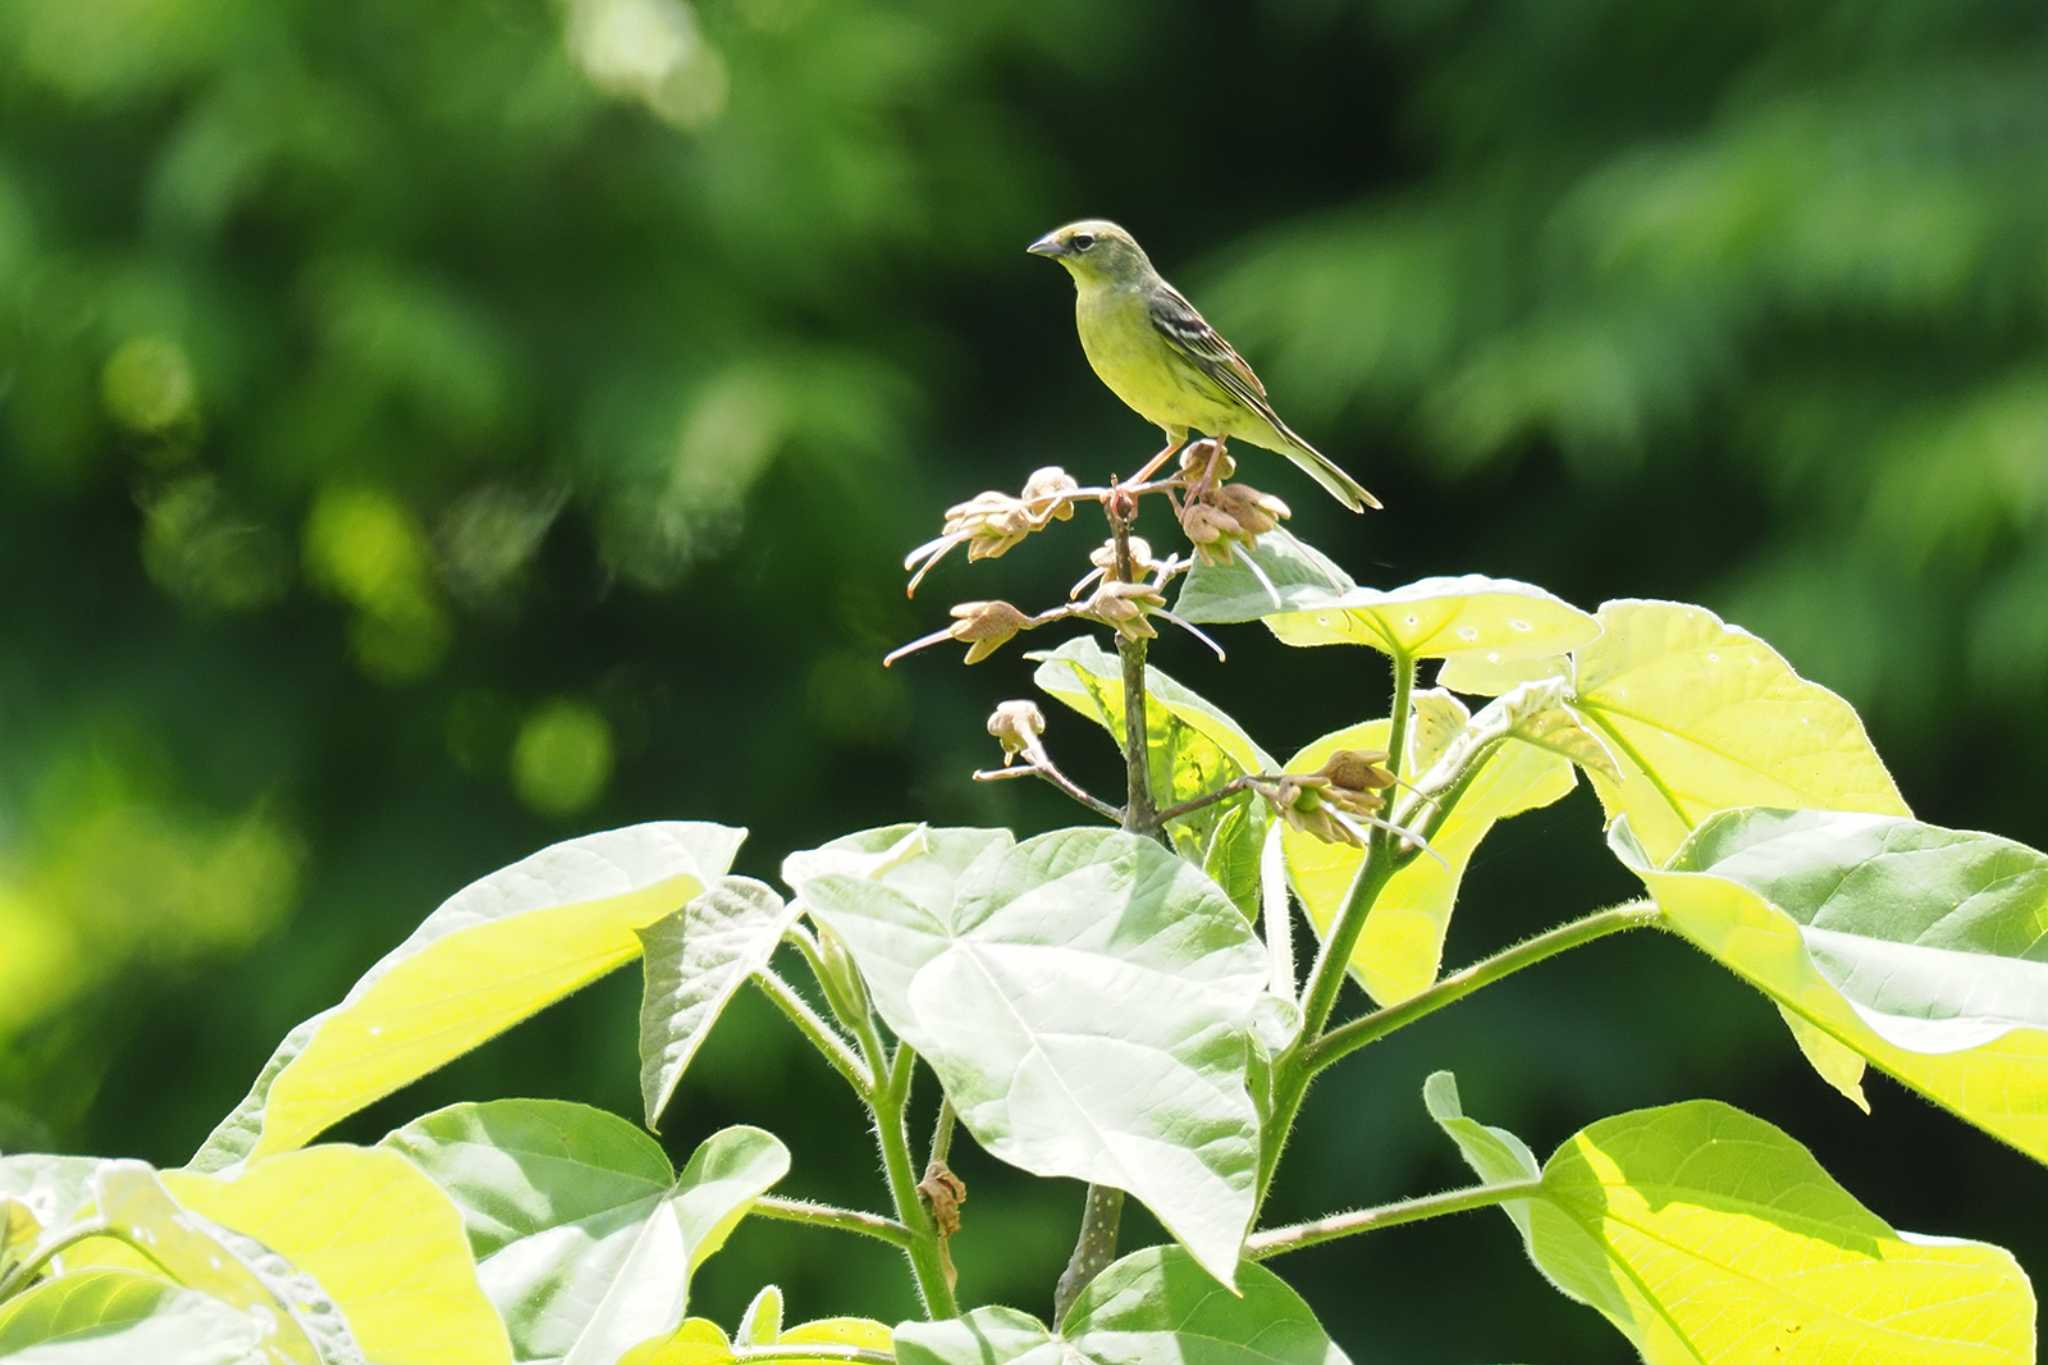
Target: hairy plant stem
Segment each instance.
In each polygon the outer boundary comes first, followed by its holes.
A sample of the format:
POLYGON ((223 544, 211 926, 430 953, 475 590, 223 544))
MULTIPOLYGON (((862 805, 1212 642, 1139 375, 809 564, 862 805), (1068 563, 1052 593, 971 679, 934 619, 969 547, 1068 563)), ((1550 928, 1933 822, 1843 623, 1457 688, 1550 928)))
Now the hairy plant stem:
MULTIPOLYGON (((1130 638, 1119 632, 1116 639, 1122 678, 1127 795, 1121 823, 1124 831, 1165 841, 1160 815, 1150 788, 1146 675, 1146 640, 1130 638)), ((1114 1259, 1125 1192, 1107 1185, 1088 1185, 1076 1245, 1055 1287, 1053 1322, 1059 1324, 1087 1284, 1114 1259)), ((1104 500, 1114 542, 1117 574, 1125 582, 1137 581, 1130 549, 1130 519, 1121 508, 1135 508, 1134 501, 1104 500)))
POLYGON ((1509 975, 1568 950, 1615 933, 1656 924, 1661 914, 1654 902, 1634 901, 1572 920, 1441 978, 1432 986, 1409 999, 1348 1022, 1329 1031, 1299 1054, 1299 1066, 1311 1074, 1374 1042, 1509 975))
POLYGON ((928 1166, 947 1164, 956 1127, 956 1113, 950 1101, 942 1096, 929 1151, 928 1166))
POLYGON ((908 1044, 899 1042, 887 1075, 870 1100, 886 1178, 900 1222, 909 1235, 905 1249, 928 1318, 940 1319, 958 1316, 957 1302, 946 1276, 936 1226, 917 1191, 918 1177, 913 1168, 905 1117, 917 1055, 908 1044))
POLYGON ((1404 1200, 1374 1208, 1339 1214, 1305 1223, 1257 1232, 1246 1241, 1246 1259, 1262 1260, 1337 1239, 1404 1224, 1492 1206, 1513 1200, 1542 1196, 1544 1186, 1540 1178, 1467 1188, 1404 1200))
POLYGON ((771 969, 754 974, 754 982, 773 1003, 784 1012, 824 1058, 865 1099, 871 1099, 875 1088, 873 1071, 847 1044, 841 1035, 809 1006, 793 988, 771 969))
POLYGON ((769 1195, 758 1198, 751 1207, 752 1215, 777 1220, 843 1231, 877 1239, 907 1252, 911 1241, 910 1231, 903 1224, 880 1215, 797 1199, 769 1195))

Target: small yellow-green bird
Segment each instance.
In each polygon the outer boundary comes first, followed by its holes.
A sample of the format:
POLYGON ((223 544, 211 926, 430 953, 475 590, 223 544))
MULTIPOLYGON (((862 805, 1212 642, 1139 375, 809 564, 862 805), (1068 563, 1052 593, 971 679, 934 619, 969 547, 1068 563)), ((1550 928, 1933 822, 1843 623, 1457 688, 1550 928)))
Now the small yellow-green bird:
POLYGON ((1028 252, 1057 260, 1075 278, 1077 328, 1085 354, 1096 374, 1121 401, 1165 432, 1168 445, 1144 471, 1148 475, 1187 442, 1190 428, 1218 438, 1238 438, 1286 456, 1353 511, 1382 506, 1374 496, 1287 425, 1270 404, 1263 384, 1245 361, 1178 291, 1162 278, 1138 243, 1121 227, 1105 220, 1083 220, 1058 228, 1029 245, 1028 252))

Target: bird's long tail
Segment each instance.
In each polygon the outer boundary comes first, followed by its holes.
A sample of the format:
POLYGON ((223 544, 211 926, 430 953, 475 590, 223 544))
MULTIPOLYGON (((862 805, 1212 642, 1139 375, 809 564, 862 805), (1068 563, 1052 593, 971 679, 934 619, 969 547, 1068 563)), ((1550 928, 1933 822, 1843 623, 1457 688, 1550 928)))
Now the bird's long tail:
POLYGON ((1354 513, 1368 508, 1379 509, 1383 506, 1376 497, 1345 471, 1282 422, 1273 424, 1285 444, 1276 448, 1354 513))

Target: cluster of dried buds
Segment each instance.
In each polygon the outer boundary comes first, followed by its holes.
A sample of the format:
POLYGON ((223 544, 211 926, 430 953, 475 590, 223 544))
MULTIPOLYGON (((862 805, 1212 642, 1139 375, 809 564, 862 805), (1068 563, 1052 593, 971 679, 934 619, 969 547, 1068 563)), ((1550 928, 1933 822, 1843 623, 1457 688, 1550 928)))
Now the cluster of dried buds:
POLYGON ((1235 471, 1236 462, 1217 441, 1205 440, 1193 443, 1182 453, 1180 462, 1187 493, 1180 510, 1180 522, 1197 556, 1210 565, 1231 564, 1236 547, 1251 547, 1259 536, 1271 531, 1292 514, 1283 500, 1246 485, 1226 482, 1235 471))
POLYGON ((1386 803, 1385 792, 1396 784, 1396 775, 1384 765, 1388 756, 1384 751, 1339 750, 1313 775, 1284 774, 1276 779, 1259 780, 1251 784, 1289 825, 1325 842, 1362 847, 1366 839, 1361 822, 1377 820, 1386 803))
POLYGON ((1080 483, 1057 466, 1036 469, 1017 496, 991 489, 949 509, 940 536, 912 551, 904 560, 905 571, 915 571, 907 590, 911 595, 926 574, 956 545, 967 544, 969 561, 999 557, 1029 536, 1055 521, 1069 520, 1073 514, 1073 497, 1080 492, 1080 483))
POLYGON ((1164 585, 1182 566, 1173 560, 1157 560, 1145 538, 1130 536, 1127 541, 1131 569, 1128 578, 1119 566, 1116 539, 1108 539, 1089 555, 1093 569, 1070 590, 1070 599, 1093 587, 1093 591, 1075 613, 1106 624, 1128 639, 1154 639, 1158 633, 1148 618, 1152 612, 1165 609, 1164 585))

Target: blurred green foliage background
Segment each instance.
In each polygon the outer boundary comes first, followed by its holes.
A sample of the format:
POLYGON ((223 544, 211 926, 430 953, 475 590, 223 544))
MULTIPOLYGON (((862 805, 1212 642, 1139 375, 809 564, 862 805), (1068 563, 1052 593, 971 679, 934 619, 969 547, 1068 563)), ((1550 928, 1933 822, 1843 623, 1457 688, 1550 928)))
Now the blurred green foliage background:
MULTIPOLYGON (((1385 498, 1391 511, 1354 520, 1256 452, 1245 473, 1294 502, 1297 529, 1373 584, 1470 569, 1533 580, 1583 604, 1644 594, 1704 601, 1855 701, 1922 817, 2048 844, 2048 534, 2048 11, 2029 0, 1736 0, 1710 7, 1611 0, 1297 0, 1269 5, 922 0, 8 0, 0 44, 0 1144, 184 1159, 292 1022, 319 1009, 460 884, 559 836, 642 819, 698 816, 752 827, 741 870, 771 877, 784 851, 891 820, 1068 824, 1050 793, 971 785, 990 704, 1029 691, 1016 650, 969 673, 933 654, 883 673, 877 660, 965 597, 1053 601, 1100 530, 1066 526, 995 565, 948 564, 907 604, 896 562, 952 502, 1057 462, 1092 480, 1148 455, 1155 437, 1088 376, 1072 335, 1068 281, 1020 251, 1042 229, 1087 213, 1123 220, 1260 368, 1286 415, 1385 498)), ((1604 942, 1374 1049, 1317 1093, 1272 1212, 1281 1219, 1461 1181, 1417 1098, 1429 1069, 1457 1068, 1470 1109, 1547 1149, 1582 1123, 1626 1107, 1718 1095, 1788 1127, 1874 1209, 1904 1228, 1999 1239, 2048 1277, 2042 1171, 1881 1080, 1866 1119, 1810 1077, 1768 1005, 1669 940, 1604 942)), ((1606 1328, 1541 1285, 1498 1218, 1470 1217, 1307 1253, 1283 1266, 1361 1361, 1619 1360, 1606 1328)), ((873 1205, 872 1159, 856 1106, 753 999, 726 1022, 666 1127, 674 1151, 741 1118, 782 1131, 798 1156, 792 1190, 873 1205)), ((622 974, 362 1117, 355 1138, 456 1098, 545 1093, 634 1111, 633 980, 622 974)), ((1479 858, 1450 946, 1457 962, 1628 890, 1584 795, 1506 828, 1479 858)), ((1384 668, 1363 651, 1293 651, 1240 630, 1227 666, 1180 638, 1154 656, 1281 753, 1384 706, 1384 668)), ((701 1277, 701 1308, 730 1321, 758 1282, 779 1280, 798 1315, 909 1312, 908 1283, 887 1256, 774 1224, 749 1231, 701 1277)), ((962 1291, 1043 1311, 1080 1203, 968 1152, 962 1291)), ((1112 789, 1117 767, 1102 737, 1056 715, 1050 743, 1070 769, 1112 789)))

